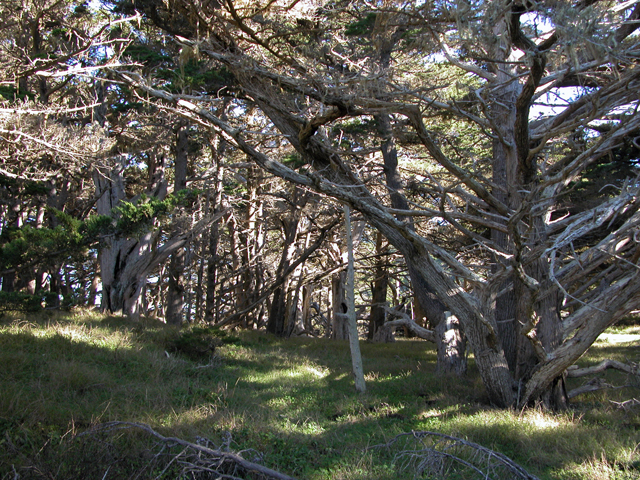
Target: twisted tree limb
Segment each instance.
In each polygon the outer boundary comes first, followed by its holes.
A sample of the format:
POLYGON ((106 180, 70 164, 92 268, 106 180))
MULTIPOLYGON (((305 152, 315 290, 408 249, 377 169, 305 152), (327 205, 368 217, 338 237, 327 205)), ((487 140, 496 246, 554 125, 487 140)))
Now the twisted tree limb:
POLYGON ((405 313, 392 309, 385 305, 384 308, 387 313, 398 318, 397 320, 386 322, 380 327, 380 330, 389 330, 398 327, 406 327, 410 332, 418 337, 435 343, 435 333, 418 325, 416 322, 405 313))

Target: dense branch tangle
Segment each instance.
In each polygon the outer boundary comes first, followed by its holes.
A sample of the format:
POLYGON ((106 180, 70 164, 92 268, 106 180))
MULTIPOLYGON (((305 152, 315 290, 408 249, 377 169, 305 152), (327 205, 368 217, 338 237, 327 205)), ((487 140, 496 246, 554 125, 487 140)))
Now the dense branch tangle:
MULTIPOLYGON (((302 3, 260 8, 229 2, 207 9, 183 3, 184 18, 199 19, 183 26, 180 42, 233 73, 235 81, 216 94, 234 96, 239 107, 233 118, 225 122, 210 110, 216 99, 207 95, 186 97, 163 91, 133 72, 118 72, 121 78, 185 117, 215 130, 267 171, 286 180, 351 205, 387 237, 440 300, 459 318, 493 401, 505 405, 534 401, 543 397, 602 330, 638 304, 637 181, 618 186, 620 194, 581 211, 564 200, 588 169, 614 153, 626 136, 638 133, 636 39, 630 35, 623 12, 609 28, 618 33, 615 48, 604 35, 601 49, 576 62, 570 41, 586 41, 561 30, 536 37, 525 15, 542 15, 554 26, 571 14, 565 10, 528 12, 536 6, 496 1, 484 4, 468 22, 454 22, 464 13, 408 6, 397 10, 392 3, 377 11, 360 4, 362 10, 312 9, 302 3), (364 154, 377 144, 376 132, 349 133, 352 125, 364 125, 381 115, 391 115, 398 138, 413 138, 402 149, 405 161, 418 162, 416 153, 427 151, 429 164, 419 163, 418 183, 428 180, 434 170, 441 171, 437 196, 429 203, 416 204, 416 212, 438 212, 431 221, 415 229, 393 215, 414 215, 390 208, 389 191, 376 185, 375 158, 364 154), (539 95, 568 82, 569 78, 598 78, 598 85, 577 92, 566 109, 530 123, 531 109, 539 95), (483 269, 467 265, 455 252, 433 242, 431 232, 442 223, 471 245, 481 246, 483 269), (295 171, 280 163, 265 146, 268 136, 286 140, 309 167, 295 171), (511 327, 517 346, 510 346, 496 322, 496 299, 513 294, 517 305, 511 327), (268 120, 259 142, 242 128, 244 113, 257 107, 268 120), (461 148, 450 136, 455 128, 463 128, 478 140, 461 148), (388 45, 395 63, 383 69, 376 61, 376 49, 388 45), (443 49, 450 63, 436 61, 425 68, 427 55, 443 49), (613 128, 592 134, 596 122, 609 122, 613 128), (433 123, 431 118, 447 118, 451 126, 433 123), (459 72, 474 77, 465 86, 459 72), (489 238, 483 228, 502 234, 489 238), (505 174, 496 176, 502 160, 505 174), (450 85, 461 83, 462 94, 450 85), (456 27, 458 37, 447 34, 456 27)), ((140 9, 164 29, 174 28, 170 11, 152 15, 141 2, 140 9)), ((577 9, 574 20, 580 24, 590 13, 577 9)))

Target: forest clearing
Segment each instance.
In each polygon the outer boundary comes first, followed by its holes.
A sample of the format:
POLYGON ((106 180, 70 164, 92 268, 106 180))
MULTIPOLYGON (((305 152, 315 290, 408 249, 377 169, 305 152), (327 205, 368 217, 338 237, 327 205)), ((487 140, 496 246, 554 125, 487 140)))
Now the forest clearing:
MULTIPOLYGON (((610 370, 599 375, 602 380, 619 387, 581 395, 566 412, 554 413, 537 408, 520 411, 497 409, 489 404, 470 360, 468 378, 442 377, 435 374, 435 350, 429 342, 405 339, 386 344, 363 343, 362 347, 367 393, 359 394, 354 391, 347 343, 321 339, 293 338, 286 340, 252 331, 221 337, 215 352, 172 351, 180 334, 176 328, 149 319, 136 326, 123 318, 88 313, 31 317, 3 317, 0 321, 0 479, 177 478, 185 465, 178 462, 162 474, 168 462, 184 448, 162 451, 161 445, 147 434, 127 429, 103 432, 99 426, 115 421, 145 423, 163 435, 242 452, 247 459, 296 478, 313 480, 414 478, 415 470, 401 470, 403 463, 386 450, 371 448, 388 442, 397 435, 414 431, 434 431, 474 442, 508 457, 541 480, 632 480, 640 476, 640 408, 638 402, 639 379, 610 370)), ((579 365, 595 365, 604 358, 639 361, 638 325, 615 329, 619 343, 598 341, 579 365)), ((460 478, 453 476, 419 478, 460 478)))
POLYGON ((0 4, 0 270, 2 478, 207 478, 392 478, 625 479, 638 477, 638 322, 640 295, 640 2, 634 0, 379 0, 3 0, 0 4))

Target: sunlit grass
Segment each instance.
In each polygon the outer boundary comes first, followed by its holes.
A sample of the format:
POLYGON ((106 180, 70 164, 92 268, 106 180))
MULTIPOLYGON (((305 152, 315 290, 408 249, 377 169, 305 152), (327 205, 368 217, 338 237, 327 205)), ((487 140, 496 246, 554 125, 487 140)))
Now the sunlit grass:
MULTIPOLYGON (((167 351, 168 342, 179 332, 151 319, 136 325, 123 318, 92 315, 51 316, 0 319, 0 479, 13 478, 12 471, 34 463, 44 472, 55 472, 71 463, 105 473, 95 461, 105 452, 66 453, 73 435, 99 423, 116 420, 147 423, 167 434, 191 440, 201 436, 219 444, 230 439, 233 450, 255 449, 267 465, 304 479, 398 479, 388 461, 365 449, 388 441, 399 433, 426 429, 465 438, 508 455, 542 479, 621 480, 640 477, 640 422, 637 408, 625 411, 612 403, 639 396, 638 385, 618 372, 605 372, 606 379, 628 387, 580 396, 569 411, 556 414, 533 408, 520 412, 496 409, 487 404, 473 363, 468 377, 461 379, 435 377, 435 351, 427 342, 406 340, 384 345, 362 343, 368 393, 359 396, 354 390, 347 342, 307 339, 283 340, 253 332, 239 332, 240 342, 218 346, 214 357, 197 362, 167 351)), ((600 340, 581 361, 581 365, 593 364, 604 358, 639 361, 638 342, 611 342, 600 340)), ((122 438, 127 446, 122 453, 134 466, 146 448, 136 435, 122 438)), ((637 334, 639 328, 632 326, 609 332, 616 335, 637 334)))

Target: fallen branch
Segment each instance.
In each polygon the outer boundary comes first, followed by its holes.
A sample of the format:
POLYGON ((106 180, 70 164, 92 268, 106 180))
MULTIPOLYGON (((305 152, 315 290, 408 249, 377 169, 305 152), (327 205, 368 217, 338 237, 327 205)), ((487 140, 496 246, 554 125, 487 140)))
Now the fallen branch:
POLYGON ((578 395, 605 389, 620 389, 634 387, 638 386, 635 384, 629 384, 616 386, 608 383, 602 378, 594 378, 580 387, 570 390, 567 394, 568 398, 570 399, 578 395))
POLYGON ((614 386, 605 382, 603 379, 598 378, 594 378, 585 384, 581 386, 571 390, 567 394, 568 398, 570 399, 582 394, 596 391, 604 389, 614 388, 614 386))
POLYGON ((630 409, 636 406, 640 406, 640 400, 636 399, 637 398, 633 398, 628 400, 620 402, 617 402, 610 400, 610 403, 614 404, 617 408, 621 408, 622 409, 626 412, 630 409))
POLYGON ((384 449, 394 454, 394 463, 399 470, 412 474, 414 478, 463 478, 467 480, 484 480, 488 479, 497 480, 540 480, 509 458, 502 454, 478 444, 459 438, 435 432, 423 431, 399 434, 386 444, 370 447, 379 450, 384 449))
POLYGON ((139 429, 149 434, 168 446, 179 445, 186 448, 172 459, 184 464, 189 473, 197 472, 206 472, 212 474, 212 478, 248 478, 252 474, 257 474, 260 480, 295 480, 294 478, 261 465, 247 460, 238 454, 211 448, 175 437, 165 437, 145 424, 115 421, 102 424, 80 435, 86 435, 101 432, 131 428, 139 429), (187 457, 184 450, 193 452, 193 454, 187 457))
POLYGON ((632 375, 638 375, 638 365, 634 364, 625 364, 615 360, 607 359, 593 366, 582 368, 578 368, 575 364, 567 369, 567 376, 573 378, 581 377, 602 372, 608 369, 616 369, 632 375))

